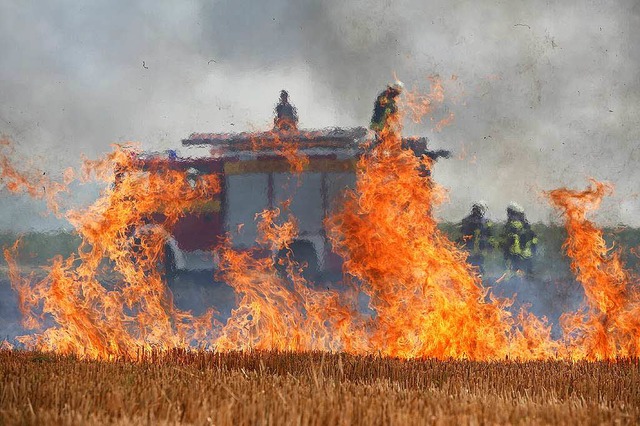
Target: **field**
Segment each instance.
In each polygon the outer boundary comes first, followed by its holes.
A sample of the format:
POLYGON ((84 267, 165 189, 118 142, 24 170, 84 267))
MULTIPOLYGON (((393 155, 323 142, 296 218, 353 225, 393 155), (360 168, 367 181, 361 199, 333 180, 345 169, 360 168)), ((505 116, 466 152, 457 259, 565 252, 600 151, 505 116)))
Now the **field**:
MULTIPOLYGON (((0 424, 350 424, 637 424, 640 420, 639 360, 596 363, 556 361, 517 362, 508 360, 496 362, 409 360, 322 353, 285 353, 263 352, 240 353, 186 352, 153 353, 108 362, 85 360, 45 353, 0 350, 0 424)), ((495 278, 504 270, 500 252, 488 256, 485 283, 495 291, 510 294, 517 290, 521 302, 531 301, 533 313, 547 315, 555 321, 559 313, 574 308, 581 298, 580 287, 573 279, 567 260, 560 252, 565 232, 560 227, 536 225, 542 243, 535 265, 536 281, 495 284, 495 278)), ((27 272, 47 263, 47 259, 57 254, 68 255, 78 245, 77 237, 71 234, 29 234, 24 237, 20 262, 27 272)), ((209 275, 178 280, 173 289, 177 304, 186 309, 203 310, 194 301, 220 304, 220 287, 211 286, 209 275)), ((5 339, 21 333, 15 298, 3 273, 5 264, 0 263, 0 328, 5 339)), ((611 229, 607 231, 608 242, 624 249, 623 254, 629 268, 638 272, 638 260, 631 248, 640 247, 640 231, 611 229)), ((12 243, 16 236, 4 234, 0 241, 4 246, 12 243)), ((454 240, 457 232, 451 224, 442 226, 454 240)))
POLYGON ((188 353, 180 352, 148 354, 135 360, 109 362, 87 361, 41 353, 0 351, 0 424, 215 424, 491 424, 636 424, 640 419, 639 364, 637 360, 599 363, 549 361, 520 363, 508 361, 491 363, 466 361, 404 360, 317 353, 188 353))

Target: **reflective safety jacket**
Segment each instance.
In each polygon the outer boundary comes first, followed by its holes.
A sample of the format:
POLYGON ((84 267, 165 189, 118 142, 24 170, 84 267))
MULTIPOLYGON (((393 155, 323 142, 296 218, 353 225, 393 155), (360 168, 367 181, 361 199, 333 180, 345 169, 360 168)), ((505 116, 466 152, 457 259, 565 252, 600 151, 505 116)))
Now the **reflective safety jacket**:
POLYGON ((397 105, 394 96, 387 90, 386 90, 379 94, 375 102, 373 114, 370 126, 371 130, 378 132, 382 131, 386 123, 389 116, 397 112, 397 105))
POLYGON ((473 255, 484 255, 491 247, 491 243, 493 232, 493 225, 490 221, 483 217, 471 214, 463 219, 460 224, 460 228, 462 235, 462 242, 465 249, 473 255))
POLYGON ((537 237, 528 223, 513 219, 506 223, 504 237, 504 254, 506 259, 513 259, 517 258, 522 259, 530 259, 535 253, 537 247, 538 241, 537 237))

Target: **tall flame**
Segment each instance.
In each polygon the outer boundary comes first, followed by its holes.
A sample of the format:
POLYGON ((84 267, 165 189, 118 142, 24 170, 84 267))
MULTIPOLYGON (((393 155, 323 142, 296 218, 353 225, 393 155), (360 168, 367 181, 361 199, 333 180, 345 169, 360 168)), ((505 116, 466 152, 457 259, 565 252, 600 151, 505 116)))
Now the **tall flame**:
POLYGON ((376 313, 370 343, 372 349, 391 356, 418 357, 493 359, 510 355, 529 357, 528 353, 511 353, 524 345, 525 334, 513 334, 514 322, 505 308, 509 302, 490 298, 476 272, 466 262, 466 255, 438 229, 431 209, 445 198, 444 192, 431 178, 422 176, 418 171, 422 166, 431 168, 431 161, 426 157, 417 159, 411 151, 402 149, 400 134, 400 116, 395 116, 381 134, 380 143, 360 161, 356 191, 348 193, 340 213, 330 219, 333 243, 346 262, 346 269, 362 283, 362 290, 371 297, 370 306, 376 313))
POLYGON ((66 259, 59 257, 54 259, 45 278, 33 284, 18 275, 13 250, 5 249, 5 257, 11 266, 13 284, 18 292, 27 328, 45 328, 43 332, 21 337, 22 342, 37 349, 100 358, 134 355, 141 348, 159 348, 188 347, 194 340, 204 337, 211 329, 205 318, 196 318, 174 307, 158 266, 165 243, 165 232, 195 200, 210 198, 220 188, 215 176, 203 176, 193 189, 183 173, 170 169, 159 160, 147 170, 142 170, 131 151, 116 147, 115 151, 99 162, 85 161, 83 179, 98 178, 117 183, 104 190, 103 196, 87 209, 68 212, 67 217, 83 240, 77 252, 66 259), (163 216, 156 226, 146 226, 159 211, 163 216))
POLYGON ((571 260, 571 267, 577 279, 585 289, 586 306, 578 312, 565 314, 562 319, 563 327, 572 348, 571 358, 584 358, 594 360, 621 357, 637 357, 640 353, 640 296, 637 279, 622 264, 619 251, 611 251, 607 246, 601 230, 585 217, 587 213, 598 208, 603 197, 612 192, 613 186, 592 180, 591 188, 581 192, 564 189, 558 189, 550 192, 549 196, 553 204, 563 212, 566 218, 566 227, 568 238, 563 246, 571 260))

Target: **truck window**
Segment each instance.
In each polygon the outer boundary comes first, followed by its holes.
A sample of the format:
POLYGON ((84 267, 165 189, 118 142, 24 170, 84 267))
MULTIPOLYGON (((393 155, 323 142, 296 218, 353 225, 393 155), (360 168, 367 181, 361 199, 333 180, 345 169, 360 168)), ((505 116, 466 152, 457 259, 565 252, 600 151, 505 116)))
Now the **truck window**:
POLYGON ((257 235, 257 226, 255 220, 255 215, 268 207, 268 198, 267 194, 268 186, 268 175, 263 173, 255 173, 251 174, 240 174, 227 176, 226 180, 227 190, 227 206, 225 230, 231 234, 234 246, 240 248, 245 248, 254 246, 257 235))
POLYGON ((316 235, 322 231, 323 227, 322 182, 322 173, 303 173, 299 175, 287 173, 278 173, 274 175, 274 190, 276 206, 283 201, 292 197, 291 207, 291 211, 298 221, 300 234, 303 235, 307 234, 316 235))

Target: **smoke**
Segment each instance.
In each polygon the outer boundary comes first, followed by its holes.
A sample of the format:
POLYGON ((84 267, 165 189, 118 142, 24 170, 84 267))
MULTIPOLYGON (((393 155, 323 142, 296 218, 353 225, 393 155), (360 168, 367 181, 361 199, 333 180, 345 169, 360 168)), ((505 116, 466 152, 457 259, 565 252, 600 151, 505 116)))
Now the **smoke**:
MULTIPOLYGON (((640 124, 640 47, 634 35, 640 24, 640 7, 635 0, 575 2, 541 1, 520 2, 399 0, 394 2, 348 1, 225 0, 172 2, 158 1, 125 2, 121 0, 84 3, 57 1, 0 2, 0 132, 15 140, 21 153, 53 175, 78 160, 81 152, 91 157, 104 153, 113 142, 140 141, 145 149, 159 151, 178 146, 180 139, 195 131, 237 131, 267 128, 280 88, 288 88, 303 127, 368 125, 374 97, 395 74, 408 84, 428 89, 427 75, 440 74, 450 95, 442 110, 456 114, 453 124, 440 132, 431 131, 432 123, 408 126, 406 131, 431 137, 434 147, 454 150, 454 158, 437 164, 434 178, 450 189, 450 200, 438 212, 444 220, 458 220, 478 197, 488 201, 493 218, 502 219, 505 204, 514 199, 524 206, 531 221, 555 218, 540 192, 560 186, 583 187, 588 176, 613 182, 617 194, 605 204, 598 220, 606 224, 623 223, 640 226, 640 201, 637 194, 640 124)), ((41 218, 41 206, 15 200, 0 207, 0 228, 61 226, 41 218)))

